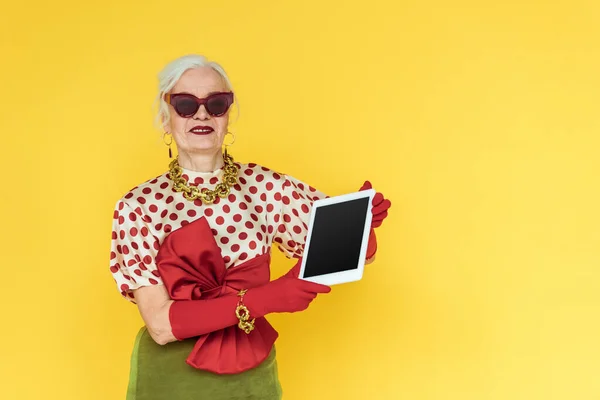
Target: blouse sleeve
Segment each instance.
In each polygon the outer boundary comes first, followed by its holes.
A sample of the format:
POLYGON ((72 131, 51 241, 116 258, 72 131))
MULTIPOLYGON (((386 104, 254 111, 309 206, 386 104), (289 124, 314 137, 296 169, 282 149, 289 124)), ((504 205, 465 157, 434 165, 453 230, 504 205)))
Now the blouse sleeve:
POLYGON ((143 215, 141 208, 134 209, 121 200, 116 205, 114 212, 110 259, 110 270, 121 295, 131 302, 135 303, 132 291, 140 287, 163 284, 154 261, 159 248, 159 240, 152 235, 147 223, 147 217, 143 215))
POLYGON ((289 258, 298 258, 302 257, 307 236, 311 210, 314 202, 320 199, 327 198, 328 196, 314 188, 290 176, 283 176, 280 202, 281 204, 281 214, 279 217, 279 224, 273 239, 279 249, 289 258))

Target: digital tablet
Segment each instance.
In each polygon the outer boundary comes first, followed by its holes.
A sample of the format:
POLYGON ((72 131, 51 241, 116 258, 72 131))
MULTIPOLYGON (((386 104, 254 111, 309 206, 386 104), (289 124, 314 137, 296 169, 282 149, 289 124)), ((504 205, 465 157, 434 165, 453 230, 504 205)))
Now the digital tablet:
POLYGON ((315 201, 311 211, 309 226, 299 278, 305 280, 327 285, 332 285, 356 281, 362 279, 372 217, 372 201, 375 193, 374 189, 327 198, 315 201))

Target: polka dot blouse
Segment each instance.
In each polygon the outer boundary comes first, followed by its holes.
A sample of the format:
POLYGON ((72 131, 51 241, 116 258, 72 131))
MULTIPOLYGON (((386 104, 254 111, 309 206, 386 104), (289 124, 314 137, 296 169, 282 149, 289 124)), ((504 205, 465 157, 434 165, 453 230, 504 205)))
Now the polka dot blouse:
MULTIPOLYGON (((110 260, 110 269, 119 290, 124 297, 135 303, 132 290, 144 286, 163 284, 154 260, 164 239, 170 232, 204 216, 208 221, 228 268, 270 251, 273 243, 289 258, 302 256, 307 234, 310 210, 314 201, 326 197, 323 193, 294 178, 255 164, 235 164, 239 167, 238 184, 231 188, 228 198, 217 198, 214 204, 203 204, 200 200, 190 201, 185 199, 182 194, 172 190, 172 182, 165 173, 132 189, 117 202, 114 213, 110 260)), ((211 172, 197 172, 183 168, 183 176, 191 184, 212 189, 222 180, 223 168, 211 172)))

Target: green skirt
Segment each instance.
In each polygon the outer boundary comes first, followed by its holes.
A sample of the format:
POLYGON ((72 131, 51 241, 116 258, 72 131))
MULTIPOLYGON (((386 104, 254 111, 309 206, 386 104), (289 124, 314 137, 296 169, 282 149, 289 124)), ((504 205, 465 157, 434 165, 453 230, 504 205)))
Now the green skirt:
POLYGON ((255 368, 239 374, 229 375, 221 375, 206 371, 195 369, 184 362, 196 342, 195 338, 170 343, 163 346, 156 344, 144 326, 138 333, 132 354, 129 384, 127 394, 127 400, 232 400, 236 399, 253 400, 281 400, 282 392, 278 377, 275 346, 265 361, 255 368))

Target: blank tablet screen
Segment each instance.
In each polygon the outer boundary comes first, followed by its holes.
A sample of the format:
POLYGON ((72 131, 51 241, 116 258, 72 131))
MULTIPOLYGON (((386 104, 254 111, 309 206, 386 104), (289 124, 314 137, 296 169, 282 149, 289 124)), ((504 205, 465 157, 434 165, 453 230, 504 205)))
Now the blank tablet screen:
POLYGON ((312 227, 312 231, 309 245, 304 274, 305 278, 350 270, 357 269, 363 240, 367 212, 370 200, 369 198, 362 198, 341 203, 317 207, 312 227))

